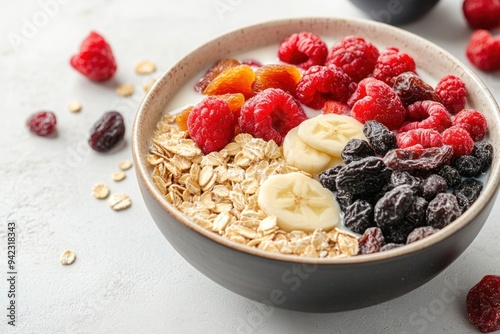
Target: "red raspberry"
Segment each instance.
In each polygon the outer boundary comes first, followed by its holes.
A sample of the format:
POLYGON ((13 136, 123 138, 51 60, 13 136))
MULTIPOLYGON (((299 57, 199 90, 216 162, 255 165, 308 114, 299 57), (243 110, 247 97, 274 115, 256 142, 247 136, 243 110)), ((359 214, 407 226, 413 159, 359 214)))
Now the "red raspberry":
POLYGON ((441 99, 444 105, 450 113, 455 114, 464 108, 466 104, 466 87, 464 82, 459 78, 453 75, 447 75, 442 78, 438 83, 435 89, 435 91, 441 99))
POLYGON ((273 140, 280 146, 288 131, 297 126, 308 118, 300 105, 291 95, 280 89, 270 88, 259 93, 245 102, 240 111, 239 125, 242 132, 250 133, 255 137, 261 138, 267 141, 273 140))
POLYGON ((76 55, 72 56, 70 62, 71 66, 88 78, 95 81, 104 81, 110 79, 116 71, 117 67, 111 48, 104 38, 96 32, 91 32, 87 38, 83 42, 80 48, 80 52, 76 55))
POLYGON ((322 114, 326 114, 350 115, 350 108, 344 103, 336 101, 333 101, 329 100, 331 101, 326 101, 322 109, 322 114))
POLYGON ((397 142, 398 148, 408 148, 418 144, 425 148, 435 147, 439 147, 443 145, 442 137, 440 133, 435 130, 429 129, 416 129, 405 132, 401 132, 396 135, 397 142))
POLYGON ((442 134, 443 144, 448 145, 453 147, 453 155, 455 156, 466 155, 470 155, 472 151, 474 146, 474 142, 467 131, 461 128, 456 126, 452 126, 444 131, 442 134))
POLYGON ((404 120, 406 115, 406 111, 400 99, 390 86, 379 80, 372 78, 367 78, 359 82, 356 90, 349 99, 347 103, 351 110, 352 115, 359 121, 363 123, 369 120, 375 120, 383 124, 392 130, 400 127, 404 120))
POLYGON ((482 140, 487 130, 487 123, 486 119, 482 113, 476 110, 470 109, 464 109, 457 114, 453 122, 453 126, 457 126, 467 131, 473 140, 476 141, 482 140))
POLYGON ((406 124, 398 130, 402 132, 414 129, 434 129, 440 133, 452 125, 451 116, 446 109, 441 103, 429 100, 424 101, 418 101, 407 107, 407 116, 409 120, 415 120, 406 124))
POLYGON ((485 30, 476 30, 471 36, 468 44, 466 48, 466 56, 473 65, 484 71, 493 71, 500 70, 500 36, 493 37, 489 31, 485 30))
POLYGON ((48 136, 54 133, 56 129, 57 122, 56 117, 54 113, 49 111, 42 111, 34 114, 29 117, 26 123, 30 131, 35 134, 39 136, 48 136))
POLYGON ((376 63, 379 56, 379 51, 375 46, 365 41, 364 37, 350 36, 343 39, 333 46, 330 51, 326 60, 326 65, 335 65, 339 67, 347 74, 351 77, 353 81, 358 82, 367 77, 373 72, 376 63))
POLYGON ((324 41, 322 41, 320 37, 310 32, 302 32, 300 33, 292 34, 281 43, 278 50, 278 56, 281 61, 299 66, 305 69, 307 69, 314 65, 324 65, 328 52, 327 46, 324 41))
POLYGON ((342 69, 333 65, 328 66, 314 66, 305 71, 296 88, 296 95, 300 102, 314 109, 318 110, 322 108, 326 101, 331 100, 337 101, 345 103, 356 88, 356 83, 354 83, 348 75, 344 73, 342 69))
POLYGON ((466 19, 471 28, 476 29, 492 29, 500 26, 500 0, 465 0, 463 3, 463 12, 466 19))
POLYGON ((237 120, 234 113, 231 111, 227 102, 215 97, 207 97, 197 104, 193 108, 189 115, 187 123, 189 135, 192 139, 202 150, 206 154, 214 151, 218 151, 225 147, 233 138, 237 120))
POLYGON ((405 72, 416 72, 416 64, 413 58, 408 54, 400 51, 396 47, 391 47, 381 52, 374 69, 372 76, 377 79, 383 81, 388 84, 390 84, 391 79, 405 72))

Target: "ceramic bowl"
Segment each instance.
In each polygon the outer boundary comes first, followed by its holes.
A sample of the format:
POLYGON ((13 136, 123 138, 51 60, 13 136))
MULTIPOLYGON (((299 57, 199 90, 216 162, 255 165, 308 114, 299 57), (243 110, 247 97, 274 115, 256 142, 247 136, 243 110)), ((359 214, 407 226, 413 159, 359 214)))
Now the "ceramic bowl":
POLYGON ((336 312, 366 307, 387 301, 409 292, 424 284, 449 266, 471 243, 485 222, 495 201, 500 175, 498 159, 494 160, 479 199, 458 219, 437 233, 422 240, 400 248, 380 253, 337 259, 316 259, 272 253, 238 244, 200 227, 181 214, 164 199, 153 183, 151 175, 152 171, 146 160, 152 137, 156 124, 167 111, 166 105, 189 79, 200 77, 202 72, 217 60, 235 54, 269 45, 277 45, 286 37, 295 32, 308 31, 333 40, 338 40, 348 35, 360 35, 379 47, 394 46, 411 54, 416 60, 419 72, 431 78, 437 78, 452 73, 462 78, 468 89, 468 102, 470 106, 483 112, 489 124, 489 138, 495 148, 495 156, 499 157, 500 138, 499 123, 499 108, 489 91, 476 75, 447 52, 430 42, 412 34, 385 24, 371 21, 327 18, 309 18, 274 21, 243 28, 217 38, 198 48, 180 60, 162 75, 142 103, 135 119, 132 138, 134 164, 140 187, 146 205, 157 226, 176 251, 198 270, 215 282, 238 294, 259 302, 286 309, 310 312, 336 312))

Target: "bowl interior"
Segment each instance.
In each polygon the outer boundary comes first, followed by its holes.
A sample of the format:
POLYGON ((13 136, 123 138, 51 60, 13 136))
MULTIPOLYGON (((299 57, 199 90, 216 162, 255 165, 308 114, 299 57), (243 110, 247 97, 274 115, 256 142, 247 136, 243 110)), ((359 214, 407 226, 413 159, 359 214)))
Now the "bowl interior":
POLYGON ((219 37, 201 46, 180 60, 164 73, 145 98, 136 116, 132 136, 133 153, 136 169, 139 179, 160 205, 181 223, 209 238, 234 249, 282 261, 325 263, 352 263, 381 260, 400 255, 418 251, 430 244, 436 243, 454 233, 473 220, 494 196, 499 183, 498 149, 500 142, 500 134, 498 127, 500 123, 498 106, 488 89, 473 72, 448 53, 439 47, 413 34, 385 24, 364 20, 321 18, 310 18, 274 21, 243 28, 219 37), (195 224, 178 212, 176 208, 169 204, 155 187, 151 177, 152 170, 146 160, 152 138, 156 125, 164 114, 168 112, 165 108, 182 86, 196 75, 200 77, 205 69, 219 59, 270 45, 277 45, 289 35, 301 31, 308 31, 316 33, 331 43, 349 35, 361 36, 381 49, 392 46, 412 55, 417 62, 417 70, 431 85, 435 85, 440 78, 448 74, 453 74, 459 77, 465 82, 468 92, 468 107, 480 110, 485 116, 489 125, 489 139, 495 149, 493 163, 489 172, 485 186, 478 201, 457 220, 434 235, 404 247, 381 253, 341 259, 314 259, 271 253, 234 243, 195 224))

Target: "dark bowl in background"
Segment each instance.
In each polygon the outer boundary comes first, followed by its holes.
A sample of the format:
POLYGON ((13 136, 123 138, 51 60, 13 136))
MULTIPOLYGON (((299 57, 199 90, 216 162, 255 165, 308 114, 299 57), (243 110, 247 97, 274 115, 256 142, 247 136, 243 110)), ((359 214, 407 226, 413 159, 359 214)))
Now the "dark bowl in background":
POLYGON ((353 4, 360 9, 369 14, 372 19, 392 25, 399 25, 409 23, 417 20, 430 11, 440 0, 348 0, 353 4))

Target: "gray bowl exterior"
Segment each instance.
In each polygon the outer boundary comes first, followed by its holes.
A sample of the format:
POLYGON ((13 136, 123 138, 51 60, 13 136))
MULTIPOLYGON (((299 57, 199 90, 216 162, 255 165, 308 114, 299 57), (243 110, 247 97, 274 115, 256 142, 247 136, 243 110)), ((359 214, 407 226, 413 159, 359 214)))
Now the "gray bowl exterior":
POLYGON ((500 122, 498 105, 482 82, 465 66, 445 51, 419 37, 394 27, 371 21, 322 18, 275 21, 249 27, 222 36, 200 47, 182 59, 163 74, 143 101, 135 120, 132 137, 134 165, 145 203, 159 229, 178 252, 198 270, 217 283, 243 296, 262 303, 288 309, 309 312, 335 312, 367 307, 395 298, 415 289, 433 278, 454 261, 471 243, 487 219, 495 200, 500 179, 500 166, 498 161, 500 142, 500 122), (478 200, 457 220, 437 233, 418 242, 386 252, 341 259, 315 259, 271 253, 232 242, 195 224, 181 214, 165 200, 153 184, 151 177, 152 170, 146 160, 152 135, 159 120, 166 111, 166 104, 183 84, 215 61, 233 54, 280 42, 289 35, 300 31, 310 31, 337 40, 348 35, 362 36, 379 47, 395 46, 413 55, 419 69, 432 78, 439 78, 447 74, 455 74, 464 80, 468 89, 468 102, 471 107, 483 111, 489 123, 490 139, 495 149, 495 157, 482 193, 478 200))

